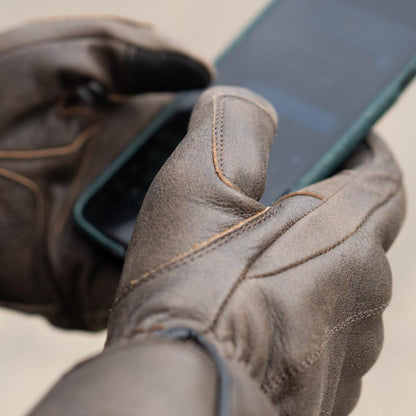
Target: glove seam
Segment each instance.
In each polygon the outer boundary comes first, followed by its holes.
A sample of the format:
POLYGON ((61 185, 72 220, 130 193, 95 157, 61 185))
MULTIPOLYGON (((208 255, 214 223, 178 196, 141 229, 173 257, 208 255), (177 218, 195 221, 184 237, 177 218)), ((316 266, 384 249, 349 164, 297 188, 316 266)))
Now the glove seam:
POLYGON ((47 248, 45 239, 46 231, 46 223, 45 219, 46 213, 45 200, 41 189, 37 183, 27 177, 6 169, 0 167, 0 177, 2 177, 29 190, 34 197, 36 209, 36 229, 37 229, 39 245, 36 247, 39 251, 41 250, 45 253, 39 255, 43 271, 51 285, 53 294, 57 301, 61 298, 59 288, 56 281, 48 272, 52 268, 47 253, 47 248))
MULTIPOLYGON (((146 282, 154 278, 162 272, 172 270, 176 268, 187 264, 225 244, 245 232, 268 220, 279 212, 279 203, 291 197, 301 195, 314 197, 319 199, 324 203, 334 196, 358 177, 365 176, 366 172, 359 174, 354 171, 348 171, 344 173, 350 175, 356 173, 328 198, 314 192, 306 191, 299 191, 285 195, 264 210, 232 226, 202 242, 196 244, 189 250, 155 267, 140 275, 138 278, 130 280, 115 298, 113 303, 112 310, 116 308, 122 299, 129 295, 132 291, 146 282)), ((238 284, 233 286, 234 290, 237 288, 238 284)), ((244 280, 241 276, 237 281, 244 280)), ((343 170, 340 174, 344 174, 343 170)))
POLYGON ((386 302, 380 306, 362 311, 359 311, 350 315, 340 323, 330 329, 321 344, 308 356, 296 366, 283 372, 278 375, 272 375, 269 381, 264 381, 261 386, 261 389, 267 394, 271 393, 273 388, 280 386, 292 377, 301 374, 318 361, 331 339, 344 329, 357 322, 359 322, 382 313, 386 309, 390 302, 386 302))
POLYGON ((60 157, 70 155, 79 150, 89 139, 97 134, 99 130, 98 124, 94 123, 80 133, 67 145, 55 147, 32 150, 0 150, 0 159, 3 160, 20 159, 18 160, 27 159, 31 160, 38 159, 60 157))
MULTIPOLYGON (((276 236, 271 243, 266 246, 253 260, 244 270, 231 288, 228 294, 221 305, 218 308, 216 313, 208 326, 207 331, 214 330, 220 318, 228 303, 243 281, 250 280, 256 278, 270 277, 275 276, 279 273, 285 272, 297 266, 305 263, 311 260, 329 252, 339 246, 360 229, 370 217, 374 213, 396 195, 397 195, 402 188, 401 186, 401 182, 393 181, 397 186, 391 193, 378 204, 369 211, 365 217, 356 228, 349 233, 336 243, 329 247, 304 259, 270 274, 253 276, 247 277, 250 268, 271 245, 294 225, 315 210, 322 206, 321 204, 311 210, 276 236)), ((336 192, 331 196, 328 200, 335 195, 346 186, 360 176, 358 175, 345 184, 336 192)))
POLYGON ((230 98, 240 100, 252 105, 263 112, 267 117, 272 124, 273 128, 273 129, 276 133, 277 128, 277 124, 276 122, 270 113, 265 106, 254 100, 247 97, 231 93, 219 93, 214 96, 214 98, 225 98, 223 99, 230 98))
POLYGON ((231 188, 239 192, 245 194, 232 181, 228 179, 224 171, 224 136, 225 114, 225 106, 224 99, 229 98, 237 99, 253 105, 264 113, 272 123, 274 132, 276 129, 276 124, 275 122, 267 110, 260 104, 247 98, 232 94, 218 94, 213 96, 212 103, 213 108, 212 111, 212 151, 214 168, 217 175, 222 182, 231 188))
POLYGON ((62 207, 61 214, 56 220, 52 227, 52 233, 55 237, 59 237, 70 215, 72 207, 75 201, 89 169, 93 158, 94 150, 97 144, 97 133, 99 129, 98 125, 96 125, 96 129, 93 129, 89 141, 86 145, 86 149, 76 173, 71 183, 65 205, 62 207))
POLYGON ((299 191, 286 195, 277 201, 271 206, 236 224, 195 245, 191 249, 144 273, 137 278, 130 281, 123 291, 115 298, 113 308, 114 309, 122 299, 128 295, 131 291, 146 282, 154 278, 162 272, 172 270, 187 264, 225 244, 247 231, 263 223, 281 211, 278 208, 280 202, 295 196, 307 196, 316 198, 322 201, 325 201, 321 195, 310 192, 303 192, 299 191))
POLYGON ((368 212, 357 226, 343 237, 335 243, 330 246, 300 260, 287 266, 281 268, 270 272, 265 273, 247 277, 246 280, 257 279, 272 277, 296 267, 316 258, 328 253, 342 244, 349 238, 359 231, 360 229, 377 210, 382 207, 398 194, 401 189, 400 183, 394 182, 396 184, 396 188, 390 193, 381 201, 368 212))
MULTIPOLYGON (((253 260, 246 267, 235 282, 226 297, 222 303, 218 308, 215 314, 211 320, 207 328, 207 331, 213 331, 220 318, 222 313, 225 309, 228 303, 240 285, 243 281, 247 280, 247 275, 250 269, 255 262, 260 258, 262 254, 293 226, 300 221, 320 207, 330 199, 339 193, 343 189, 348 185, 352 183, 357 177, 357 175, 355 175, 350 179, 328 198, 323 200, 323 203, 313 208, 307 212, 295 221, 291 223, 277 234, 270 244, 263 248, 261 252, 257 254, 253 260)), ((297 192, 293 192, 295 193, 286 195, 281 198, 283 200, 287 198, 297 194, 297 192)))

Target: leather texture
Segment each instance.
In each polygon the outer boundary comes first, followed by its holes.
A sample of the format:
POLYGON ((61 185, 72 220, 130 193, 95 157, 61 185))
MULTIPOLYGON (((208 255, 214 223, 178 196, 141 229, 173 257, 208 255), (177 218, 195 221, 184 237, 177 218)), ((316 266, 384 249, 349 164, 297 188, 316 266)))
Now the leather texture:
POLYGON ((43 314, 58 326, 95 330, 104 328, 119 279, 122 265, 86 239, 74 224, 71 214, 72 207, 77 198, 128 145, 171 98, 174 91, 205 87, 210 81, 213 71, 207 64, 165 39, 148 25, 114 17, 102 18, 90 17, 33 22, 0 35, 0 210, 0 304, 23 311, 43 314))
POLYGON ((160 332, 177 327, 186 327, 198 331, 215 347, 230 372, 230 415, 326 416, 342 416, 350 413, 359 397, 361 379, 379 357, 383 336, 381 315, 391 298, 391 273, 385 254, 398 233, 405 211, 405 200, 400 171, 386 145, 372 133, 343 169, 331 178, 284 196, 267 208, 258 201, 264 190, 269 149, 276 132, 277 116, 270 104, 260 97, 244 89, 216 87, 202 94, 193 112, 188 133, 153 181, 140 211, 111 314, 105 351, 64 377, 35 409, 32 415, 215 415, 215 408, 213 363, 191 343, 160 339, 160 332))

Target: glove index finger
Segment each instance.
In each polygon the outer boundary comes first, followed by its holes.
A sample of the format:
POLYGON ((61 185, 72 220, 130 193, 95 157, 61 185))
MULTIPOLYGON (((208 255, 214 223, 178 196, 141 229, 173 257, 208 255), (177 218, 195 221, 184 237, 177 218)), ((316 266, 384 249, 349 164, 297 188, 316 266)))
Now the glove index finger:
POLYGON ((330 178, 320 182, 311 185, 303 189, 322 195, 324 198, 329 199, 339 192, 344 192, 346 200, 358 198, 362 204, 369 199, 370 193, 374 193, 382 197, 388 195, 394 190, 401 186, 402 178, 400 169, 392 154, 384 142, 372 133, 365 142, 358 147, 356 151, 344 165, 342 170, 337 174, 330 178))
MULTIPOLYGON (((286 229, 252 266, 249 274, 249 278, 256 277, 273 276, 321 257, 327 256, 332 252, 342 253, 342 248, 353 246, 367 262, 369 255, 387 251, 394 240, 404 219, 405 207, 405 199, 400 170, 392 155, 384 143, 375 136, 371 136, 366 143, 346 165, 348 169, 344 170, 330 178, 307 187, 299 191, 282 198, 280 209, 280 217, 286 213, 286 229), (311 208, 307 205, 305 195, 319 196, 323 201, 311 208), (297 207, 305 204, 304 213, 294 221, 290 218, 297 207)), ((278 215, 270 220, 269 227, 277 229, 277 223, 282 220, 278 215)), ((354 261, 359 262, 357 257, 354 261)))
MULTIPOLYGON (((315 210, 306 216, 298 225, 291 228, 289 232, 275 244, 274 250, 278 250, 282 253, 295 242, 299 250, 305 254, 305 261, 328 252, 341 245, 353 236, 359 233, 366 236, 363 242, 368 250, 371 243, 372 247, 378 246, 385 251, 389 248, 399 231, 404 218, 405 210, 405 198, 400 169, 386 145, 372 134, 345 166, 347 168, 330 178, 300 190, 299 194, 309 193, 322 196, 324 202, 315 210), (309 231, 306 238, 304 232, 305 227, 309 231)), ((289 253, 285 258, 288 265, 295 261, 295 254, 289 253)), ((282 267, 289 267, 285 263, 282 267)))
POLYGON ((117 94, 134 94, 155 91, 174 91, 205 87, 212 79, 214 71, 210 65, 185 51, 151 29, 147 25, 135 24, 127 20, 115 18, 89 18, 54 20, 33 23, 11 30, 0 35, 0 84, 3 88, 0 106, 9 110, 5 113, 9 118, 56 99, 63 91, 73 89, 89 80, 95 80, 104 86, 109 92, 117 94))

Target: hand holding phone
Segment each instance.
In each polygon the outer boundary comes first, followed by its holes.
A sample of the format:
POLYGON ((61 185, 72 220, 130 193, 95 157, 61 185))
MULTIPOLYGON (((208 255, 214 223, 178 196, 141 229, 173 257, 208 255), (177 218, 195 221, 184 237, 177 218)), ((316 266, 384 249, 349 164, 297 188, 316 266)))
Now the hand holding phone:
MULTIPOLYGON (((265 415, 261 405, 264 398, 275 406, 269 414, 300 415, 348 415, 358 399, 362 376, 372 366, 379 355, 383 337, 381 316, 391 297, 391 272, 385 253, 393 242, 403 220, 405 203, 400 171, 387 147, 376 136, 369 137, 343 171, 326 180, 285 196, 268 208, 258 201, 264 189, 269 148, 275 132, 275 113, 264 99, 244 89, 219 87, 203 92, 192 114, 188 133, 156 176, 144 200, 126 258, 122 276, 110 317, 107 347, 120 357, 112 362, 129 374, 131 360, 123 360, 123 349, 157 342, 169 333, 180 333, 203 334, 217 352, 233 382, 223 384, 217 397, 230 405, 229 411, 214 413, 211 400, 208 415, 265 415), (247 375, 254 386, 231 392, 225 386, 242 386, 247 375), (238 407, 247 395, 250 399, 251 411, 238 407), (258 400, 253 393, 261 389, 262 393, 258 400)), ((106 380, 115 394, 123 393, 118 378, 106 380)), ((91 374, 103 374, 106 363, 105 355, 95 361, 102 370, 91 374)), ((147 377, 135 370, 137 384, 147 377)), ((156 357, 152 369, 165 368, 156 357)), ((91 384, 92 393, 100 391, 95 380, 91 384)), ((198 391, 206 394, 212 381, 198 391)), ((131 400, 137 398, 137 389, 132 389, 131 400)), ((206 373, 200 371, 200 379, 206 381, 206 373)), ((94 399, 89 402, 94 409, 94 399)))
POLYGON ((89 241, 76 227, 71 216, 72 207, 79 194, 95 180, 112 161, 169 101, 169 97, 149 93, 165 88, 171 91, 203 87, 210 81, 210 70, 201 62, 175 47, 148 26, 115 18, 95 18, 91 17, 31 23, 0 35, 0 265, 0 305, 24 311, 43 314, 57 325, 87 329, 104 328, 121 269, 120 262, 89 241), (135 95, 129 101, 114 94, 135 95), (142 76, 131 78, 134 73, 142 76))
MULTIPOLYGON (((272 3, 218 60, 218 84, 248 87, 268 99, 279 112, 279 135, 271 149, 266 186, 262 199, 263 203, 270 204, 286 193, 325 178, 341 164, 367 134, 373 125, 398 97, 416 72, 416 2, 412 0, 400 0, 394 3, 389 0, 280 0, 272 3)), ((199 93, 192 93, 184 96, 162 113, 137 140, 78 201, 75 210, 75 219, 89 235, 112 252, 123 258, 131 236, 136 218, 148 188, 156 174, 186 133, 189 117, 199 93)))

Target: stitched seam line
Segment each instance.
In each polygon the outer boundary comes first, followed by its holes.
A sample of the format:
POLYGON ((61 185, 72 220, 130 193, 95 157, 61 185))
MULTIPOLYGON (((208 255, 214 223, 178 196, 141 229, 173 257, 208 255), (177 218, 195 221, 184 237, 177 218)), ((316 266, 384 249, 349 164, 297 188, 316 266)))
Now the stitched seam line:
POLYGON ((314 352, 313 352, 297 366, 284 372, 276 376, 272 376, 270 381, 261 386, 262 390, 268 393, 275 387, 279 386, 293 376, 300 374, 304 372, 317 361, 324 351, 331 338, 352 324, 374 316, 384 311, 390 302, 386 302, 381 306, 363 311, 360 311, 348 317, 329 331, 323 341, 314 352))
POLYGON ((247 230, 252 228, 265 221, 270 217, 276 214, 277 209, 266 208, 266 209, 246 219, 223 231, 200 243, 198 243, 188 251, 170 259, 169 261, 150 270, 144 273, 137 278, 129 282, 129 286, 117 296, 113 307, 115 307, 119 301, 127 295, 132 289, 153 277, 163 271, 170 270, 192 261, 202 255, 226 243, 247 230))
MULTIPOLYGON (((400 184, 397 184, 397 188, 369 212, 355 229, 334 245, 304 259, 270 274, 247 277, 247 274, 250 268, 264 252, 266 250, 273 244, 292 226, 322 205, 319 205, 306 214, 293 224, 277 236, 247 267, 235 282, 221 305, 220 305, 211 322, 205 331, 212 331, 220 318, 228 303, 238 288, 243 281, 255 278, 260 278, 264 277, 275 276, 276 274, 284 272, 290 269, 329 252, 344 242, 358 230, 368 219, 375 211, 386 203, 398 193, 401 189, 400 184)), ((333 195, 334 196, 339 190, 333 195)), ((339 189, 342 189, 345 185, 344 186, 339 189)))
POLYGON ((374 212, 387 203, 395 196, 397 195, 401 188, 398 183, 396 189, 392 192, 385 198, 368 212, 359 224, 350 232, 341 239, 332 245, 315 253, 300 260, 287 266, 281 268, 267 273, 251 276, 247 278, 247 280, 265 278, 275 276, 305 263, 311 260, 328 253, 334 249, 339 246, 358 231, 366 222, 374 212))
POLYGON ((38 237, 38 243, 35 248, 40 260, 42 271, 42 273, 45 273, 47 279, 50 283, 56 299, 60 299, 60 290, 54 278, 48 273, 49 267, 49 262, 44 258, 47 258, 47 246, 45 238, 46 232, 46 208, 43 194, 37 183, 26 177, 12 171, 10 171, 0 167, 0 176, 1 176, 31 191, 35 201, 36 211, 36 225, 38 237), (44 253, 40 253, 42 250, 44 253))
POLYGON ((98 125, 94 124, 79 134, 69 145, 55 148, 32 150, 12 151, 0 151, 0 159, 36 159, 53 157, 69 155, 74 153, 79 150, 86 141, 92 136, 98 134, 98 125))
POLYGON ((62 210, 62 214, 58 217, 51 231, 55 237, 58 237, 61 233, 69 216, 70 216, 71 210, 73 204, 76 199, 82 184, 91 162, 93 154, 93 150, 95 149, 97 142, 96 140, 93 141, 92 137, 96 137, 99 128, 96 124, 94 129, 90 128, 91 132, 91 139, 88 145, 80 166, 74 179, 72 183, 67 201, 65 205, 62 210))
MULTIPOLYGON (((231 289, 222 305, 219 308, 214 318, 210 320, 210 324, 204 329, 202 329, 201 333, 206 333, 210 331, 214 325, 224 307, 229 299, 232 295, 234 291, 242 280, 249 267, 248 267, 236 281, 231 289)), ((196 259, 206 254, 227 243, 234 238, 234 234, 232 237, 219 242, 213 246, 199 254, 193 258, 178 264, 178 267, 187 264, 196 259)), ((322 205, 319 205, 306 213, 301 217, 295 221, 291 223, 282 231, 280 235, 287 231, 289 228, 316 209, 322 205)), ((235 236, 239 235, 244 232, 265 221, 273 215, 270 215, 257 223, 243 230, 239 230, 235 236)), ((115 308, 117 302, 118 302, 129 293, 125 293, 125 294, 116 299, 113 309, 115 308)), ((140 285, 143 280, 139 280, 135 286, 136 287, 140 285)), ((155 277, 155 275, 151 275, 148 279, 155 277)), ((128 337, 132 335, 130 333, 126 335, 128 337)), ((128 288, 131 290, 133 288, 128 288)))
POLYGON ((217 310, 204 332, 208 332, 213 330, 217 323, 222 313, 226 307, 231 298, 234 294, 242 282, 246 280, 246 276, 250 268, 265 251, 278 239, 291 228, 297 223, 306 217, 317 209, 323 205, 319 203, 319 205, 311 209, 294 221, 290 223, 285 227, 273 238, 272 242, 265 247, 261 252, 257 254, 250 264, 247 266, 234 283, 224 300, 217 310))
POLYGON ((254 100, 247 97, 243 97, 243 96, 230 93, 220 93, 215 96, 218 97, 227 98, 231 98, 239 100, 240 100, 253 105, 263 112, 269 119, 273 126, 275 132, 277 128, 276 120, 274 120, 269 111, 260 103, 254 100))
MULTIPOLYGON (((160 272, 172 270, 183 265, 189 264, 193 261, 226 244, 245 232, 252 229, 266 221, 275 215, 278 211, 277 206, 278 200, 273 207, 269 207, 265 210, 237 224, 221 233, 221 236, 215 236, 205 242, 196 244, 199 248, 190 250, 184 254, 177 257, 157 268, 151 270, 145 273, 138 278, 130 281, 128 286, 115 299, 113 308, 135 288, 157 276, 160 272)), ((314 195, 306 192, 306 196, 310 196, 322 200, 320 195, 314 195)), ((305 194, 301 192, 291 194, 290 197, 305 194)), ((304 214, 302 218, 318 207, 316 207, 304 214)), ((283 196, 282 200, 289 199, 283 196)), ((294 225, 291 222, 290 226, 294 225)))
POLYGON ((45 205, 43 197, 41 190, 37 184, 33 181, 21 175, 6 169, 0 167, 0 176, 1 176, 30 190, 35 199, 37 223, 39 228, 43 228, 44 218, 44 213, 45 205))
MULTIPOLYGON (((278 207, 280 202, 291 197, 302 195, 314 197, 322 201, 328 200, 321 195, 310 192, 295 192, 284 196, 278 200, 271 206, 262 211, 210 238, 201 243, 196 244, 192 249, 145 273, 137 278, 130 281, 128 286, 126 286, 114 300, 113 309, 117 306, 119 302, 123 299, 136 287, 153 278, 162 271, 168 271, 189 263, 200 257, 225 244, 247 231, 261 224, 278 213, 278 207)), ((332 196, 336 195, 340 191, 352 181, 348 181, 335 192, 332 196)))
POLYGON ((224 158, 223 154, 224 144, 224 104, 217 102, 218 95, 213 97, 213 101, 212 126, 212 149, 214 168, 217 175, 221 181, 234 190, 239 191, 226 177, 223 171, 224 167, 224 158), (219 129, 217 126, 218 120, 220 120, 220 124, 219 129))
POLYGON ((219 100, 223 98, 231 98, 240 100, 253 105, 267 115, 267 116, 272 123, 275 131, 277 125, 267 110, 260 104, 253 100, 233 94, 220 94, 214 95, 212 101, 213 108, 212 121, 212 149, 214 168, 217 175, 221 181, 231 188, 239 192, 242 191, 226 177, 224 165, 225 164, 224 151, 224 136, 225 114, 225 107, 224 100, 219 100))

